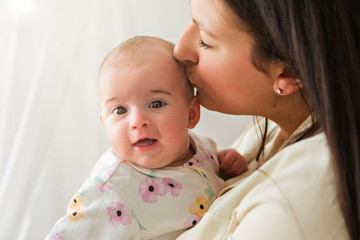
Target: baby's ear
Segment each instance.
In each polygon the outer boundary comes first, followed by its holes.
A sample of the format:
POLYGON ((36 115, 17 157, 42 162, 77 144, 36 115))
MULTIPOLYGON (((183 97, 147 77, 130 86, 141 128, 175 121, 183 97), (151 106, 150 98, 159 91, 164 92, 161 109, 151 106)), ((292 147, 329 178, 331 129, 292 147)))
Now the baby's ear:
POLYGON ((190 129, 194 128, 198 123, 200 119, 200 104, 198 99, 195 95, 192 100, 191 100, 189 112, 189 116, 188 127, 190 129))

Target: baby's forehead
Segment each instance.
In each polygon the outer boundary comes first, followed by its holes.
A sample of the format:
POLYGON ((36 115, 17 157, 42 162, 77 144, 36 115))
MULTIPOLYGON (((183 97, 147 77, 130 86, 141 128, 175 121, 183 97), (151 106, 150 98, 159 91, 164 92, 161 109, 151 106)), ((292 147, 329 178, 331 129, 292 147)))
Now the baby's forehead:
POLYGON ((135 74, 140 72, 144 74, 148 73, 154 75, 168 75, 170 80, 171 78, 175 81, 182 81, 186 82, 185 68, 174 58, 172 54, 165 52, 151 50, 149 51, 137 52, 136 54, 122 53, 116 54, 108 57, 107 61, 102 65, 100 72, 99 77, 102 78, 104 72, 109 73, 123 75, 125 72, 127 76, 131 77, 132 74, 136 75, 135 74))
MULTIPOLYGON (((136 71, 141 71, 144 73, 150 72, 153 74, 162 73, 162 75, 168 75, 168 78, 185 92, 189 95, 189 91, 193 96, 193 92, 192 88, 187 80, 185 72, 185 67, 174 58, 171 45, 167 44, 162 44, 160 41, 160 44, 144 45, 140 46, 138 49, 130 48, 116 48, 109 54, 104 62, 100 71, 100 76, 102 71, 116 73, 129 72, 127 81, 131 81, 132 73, 136 71)), ((105 81, 99 79, 100 82, 105 81)), ((158 82, 162 82, 160 78, 158 82)))
POLYGON ((164 64, 176 66, 180 70, 183 68, 179 62, 175 59, 172 53, 169 49, 157 47, 152 48, 147 48, 139 49, 136 51, 116 51, 109 55, 102 65, 110 67, 138 65, 140 66, 145 64, 162 65, 164 64))
MULTIPOLYGON (((168 63, 167 60, 161 59, 161 61, 166 61, 161 64, 159 62, 149 61, 143 64, 138 64, 138 61, 129 61, 129 59, 122 59, 120 64, 120 62, 104 65, 103 72, 99 77, 100 85, 105 86, 112 85, 117 82, 123 84, 123 87, 127 86, 127 87, 131 86, 137 89, 141 86, 141 89, 170 89, 172 91, 185 94, 186 96, 193 95, 193 91, 186 77, 185 71, 182 67, 178 67, 178 63, 171 60, 168 63)), ((106 87, 106 89, 112 89, 107 87, 106 87)))

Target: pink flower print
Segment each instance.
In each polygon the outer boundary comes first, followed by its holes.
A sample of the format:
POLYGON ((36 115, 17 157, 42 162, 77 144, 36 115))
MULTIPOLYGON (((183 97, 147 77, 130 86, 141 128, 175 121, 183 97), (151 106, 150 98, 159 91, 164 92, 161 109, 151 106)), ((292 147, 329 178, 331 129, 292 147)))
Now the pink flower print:
MULTIPOLYGON (((108 184, 105 182, 103 183, 102 183, 100 187, 100 191, 104 193, 106 189, 112 190, 112 187, 108 184)), ((108 175, 109 179, 113 177, 112 176, 117 172, 113 169, 112 169, 108 171, 108 175)))
POLYGON ((141 196, 144 202, 157 202, 158 200, 158 196, 163 196, 166 194, 165 185, 164 183, 160 181, 155 179, 151 179, 147 177, 146 178, 146 179, 139 184, 139 193, 138 191, 139 196, 141 196))
POLYGON ((184 226, 185 228, 186 226, 186 228, 195 226, 201 219, 203 217, 198 216, 194 214, 193 214, 191 215, 190 215, 188 219, 185 221, 184 226))
POLYGON ((104 193, 106 189, 107 189, 111 190, 112 188, 109 184, 105 183, 103 183, 102 185, 101 183, 100 190, 100 191, 104 193))
POLYGON ((171 193, 173 197, 174 195, 175 197, 179 196, 179 190, 182 189, 182 185, 181 184, 174 181, 173 179, 169 178, 165 178, 164 177, 163 182, 165 186, 165 189, 166 191, 171 193))
POLYGON ((203 161, 200 159, 196 157, 192 159, 185 163, 184 166, 196 167, 200 167, 203 166, 203 161))
POLYGON ((109 178, 113 178, 111 177, 117 172, 113 169, 112 169, 108 171, 108 174, 109 178))
POLYGON ((114 202, 109 206, 107 207, 108 215, 110 216, 109 220, 111 224, 115 227, 117 227, 121 224, 122 225, 126 225, 131 223, 132 219, 130 214, 130 210, 124 205, 119 202, 114 202))
POLYGON ((63 238, 60 234, 56 233, 57 234, 52 235, 49 240, 64 240, 64 236, 63 238))
POLYGON ((206 157, 214 166, 216 163, 216 158, 210 153, 208 153, 206 157))

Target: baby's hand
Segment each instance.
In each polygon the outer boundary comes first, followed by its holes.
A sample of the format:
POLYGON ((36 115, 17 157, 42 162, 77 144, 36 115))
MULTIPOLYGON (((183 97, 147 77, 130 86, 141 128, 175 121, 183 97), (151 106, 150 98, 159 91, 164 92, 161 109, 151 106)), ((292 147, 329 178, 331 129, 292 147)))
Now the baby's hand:
POLYGON ((220 165, 220 171, 224 176, 225 179, 231 178, 239 175, 248 169, 248 165, 246 159, 234 149, 224 149, 218 153, 218 158, 220 165))

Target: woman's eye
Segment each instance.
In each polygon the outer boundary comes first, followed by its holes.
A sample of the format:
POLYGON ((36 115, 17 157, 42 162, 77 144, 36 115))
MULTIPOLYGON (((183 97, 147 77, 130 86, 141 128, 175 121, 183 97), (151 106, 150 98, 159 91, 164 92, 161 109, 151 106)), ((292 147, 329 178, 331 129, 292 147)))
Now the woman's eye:
POLYGON ((209 49, 211 46, 204 42, 202 38, 200 38, 199 41, 199 46, 205 49, 209 49))
POLYGON ((160 101, 154 101, 148 106, 151 108, 160 108, 164 106, 166 104, 164 102, 160 101))
POLYGON ((116 107, 113 111, 114 114, 117 115, 121 115, 127 112, 127 109, 123 107, 116 107))

